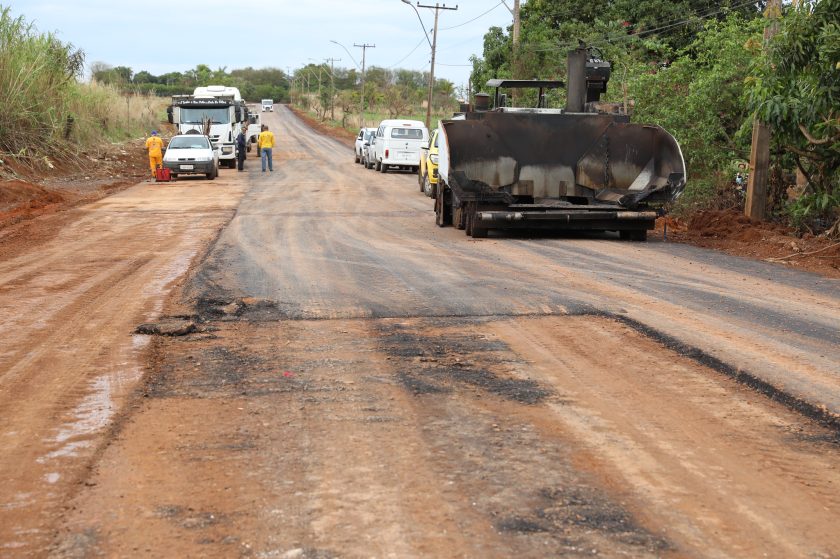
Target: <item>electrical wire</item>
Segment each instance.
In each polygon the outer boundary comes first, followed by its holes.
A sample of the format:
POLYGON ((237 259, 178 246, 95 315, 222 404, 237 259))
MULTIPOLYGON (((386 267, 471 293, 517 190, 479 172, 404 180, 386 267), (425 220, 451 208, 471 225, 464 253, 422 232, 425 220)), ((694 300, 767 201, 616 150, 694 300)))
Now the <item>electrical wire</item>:
POLYGON ((505 2, 502 0, 488 10, 477 16, 471 19, 456 25, 450 27, 440 28, 439 31, 445 31, 455 29, 466 25, 473 22, 482 17, 490 13, 496 9, 505 2))
MULTIPOLYGON (((689 19, 673 20, 659 27, 648 29, 635 33, 628 34, 624 33, 608 36, 592 43, 590 46, 604 45, 616 42, 620 42, 642 37, 668 29, 690 24, 702 20, 710 18, 725 12, 756 4, 755 0, 753 0, 730 6, 726 6, 716 10, 700 15, 695 16, 689 19)), ((521 45, 521 48, 534 52, 539 52, 562 51, 577 45, 579 41, 575 40, 574 42, 563 43, 559 45, 545 45, 539 48, 534 48, 540 45, 521 45)))
POLYGON ((391 69, 395 67, 403 62, 408 58, 424 43, 425 39, 425 37, 421 38, 420 42, 405 56, 400 60, 392 65, 387 67, 387 69, 391 69))

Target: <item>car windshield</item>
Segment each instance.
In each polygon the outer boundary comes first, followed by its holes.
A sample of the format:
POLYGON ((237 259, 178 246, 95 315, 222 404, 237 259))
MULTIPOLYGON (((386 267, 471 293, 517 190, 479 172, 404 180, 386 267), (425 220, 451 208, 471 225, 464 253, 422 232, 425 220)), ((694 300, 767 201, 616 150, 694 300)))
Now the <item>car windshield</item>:
POLYGON ((365 132, 364 133, 364 140, 368 141, 374 136, 375 132, 376 131, 367 131, 365 132))
POLYGON ((416 139, 423 140, 423 133, 422 129, 414 128, 393 128, 391 132, 391 138, 402 139, 416 139))
POLYGON ((215 108, 208 108, 181 108, 180 121, 183 124, 201 124, 205 119, 209 118, 213 124, 226 124, 230 123, 230 118, 229 109, 225 107, 215 108))
POLYGON ((168 147, 176 149, 210 149, 209 143, 206 137, 197 135, 193 136, 178 136, 171 139, 168 147))

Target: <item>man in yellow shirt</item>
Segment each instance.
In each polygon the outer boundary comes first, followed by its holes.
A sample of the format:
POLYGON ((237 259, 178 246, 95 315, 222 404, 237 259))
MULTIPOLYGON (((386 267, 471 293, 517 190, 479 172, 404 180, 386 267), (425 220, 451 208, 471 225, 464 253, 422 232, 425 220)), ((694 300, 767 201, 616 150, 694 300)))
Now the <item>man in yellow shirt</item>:
POLYGON ((148 152, 151 170, 153 179, 155 177, 157 168, 162 166, 162 157, 163 141, 158 137, 157 132, 153 130, 150 137, 145 141, 145 148, 148 152))
POLYGON ((269 172, 273 172, 273 163, 272 158, 273 152, 273 148, 275 144, 275 135, 270 131, 268 126, 264 125, 263 130, 260 134, 258 140, 258 146, 261 156, 262 173, 266 171, 266 161, 268 165, 269 172))

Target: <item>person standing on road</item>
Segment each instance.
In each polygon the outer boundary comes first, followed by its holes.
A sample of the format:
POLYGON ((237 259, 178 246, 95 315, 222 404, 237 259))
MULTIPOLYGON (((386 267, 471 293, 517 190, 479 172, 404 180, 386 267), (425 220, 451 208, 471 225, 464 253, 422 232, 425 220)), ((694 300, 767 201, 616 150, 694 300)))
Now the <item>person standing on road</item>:
POLYGON ((247 129, 240 132, 236 138, 236 145, 237 167, 238 171, 243 171, 246 153, 246 142, 247 144, 246 135, 247 129))
POLYGON ((268 164, 269 172, 273 172, 273 163, 272 159, 275 140, 274 134, 270 131, 268 125, 263 125, 264 130, 260 133, 258 143, 261 154, 262 173, 266 171, 266 161, 268 164))
MULTIPOLYGON (((259 139, 261 134, 257 134, 257 157, 261 157, 261 148, 259 139)), ((261 133, 266 130, 265 129, 265 125, 261 125, 260 128, 260 133, 261 133)))
POLYGON ((156 130, 153 130, 150 137, 145 141, 145 148, 148 153, 151 168, 152 178, 156 178, 156 172, 157 168, 162 167, 162 157, 163 141, 159 138, 156 130))

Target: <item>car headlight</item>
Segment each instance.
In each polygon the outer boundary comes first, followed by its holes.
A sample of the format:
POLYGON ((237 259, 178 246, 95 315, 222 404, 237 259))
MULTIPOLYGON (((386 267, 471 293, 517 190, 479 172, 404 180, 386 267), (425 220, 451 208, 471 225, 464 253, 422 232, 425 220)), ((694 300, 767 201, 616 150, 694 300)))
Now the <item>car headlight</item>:
POLYGON ((212 158, 208 156, 200 156, 196 157, 196 159, 197 162, 207 162, 211 160, 212 158))
POLYGON ((433 154, 431 155, 430 156, 431 162, 434 164, 438 164, 438 156, 437 154, 433 154))

